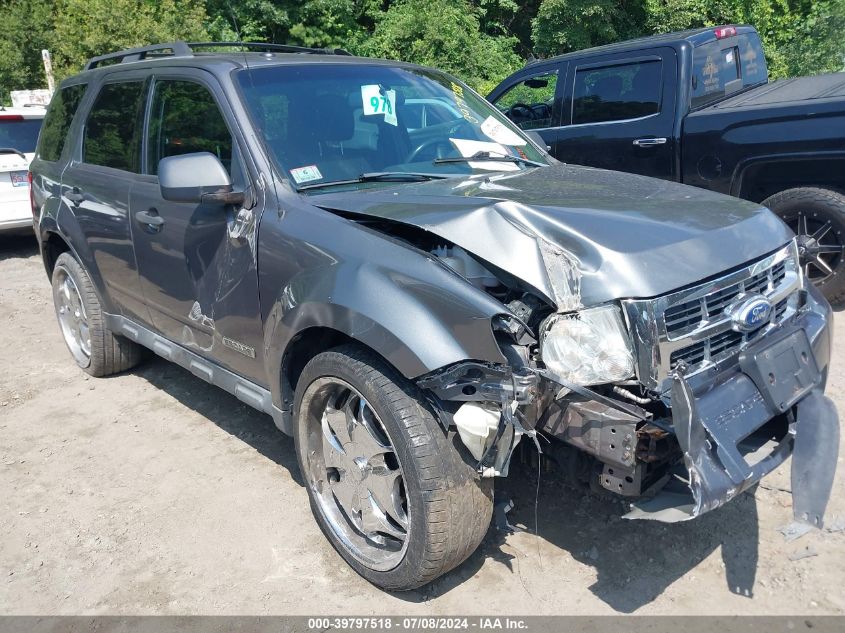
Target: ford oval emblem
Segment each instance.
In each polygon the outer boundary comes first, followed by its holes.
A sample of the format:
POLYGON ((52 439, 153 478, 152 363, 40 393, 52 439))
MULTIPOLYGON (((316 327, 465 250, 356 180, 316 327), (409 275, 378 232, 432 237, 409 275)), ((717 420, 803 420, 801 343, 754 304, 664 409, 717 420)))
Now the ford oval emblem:
POLYGON ((730 316, 734 329, 740 331, 750 331, 755 330, 770 321, 773 308, 772 303, 766 298, 760 295, 753 295, 743 299, 729 308, 730 316))

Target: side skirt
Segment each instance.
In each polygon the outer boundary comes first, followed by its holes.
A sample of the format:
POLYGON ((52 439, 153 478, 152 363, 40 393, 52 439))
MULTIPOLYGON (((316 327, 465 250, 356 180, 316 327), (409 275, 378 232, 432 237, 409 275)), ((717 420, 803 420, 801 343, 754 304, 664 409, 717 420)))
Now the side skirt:
POLYGON ((186 369, 199 378, 224 390, 233 395, 242 402, 264 413, 271 415, 277 427, 287 435, 292 435, 292 423, 290 415, 273 405, 270 391, 224 368, 122 316, 106 314, 106 325, 113 332, 121 335, 149 349, 161 357, 186 369))

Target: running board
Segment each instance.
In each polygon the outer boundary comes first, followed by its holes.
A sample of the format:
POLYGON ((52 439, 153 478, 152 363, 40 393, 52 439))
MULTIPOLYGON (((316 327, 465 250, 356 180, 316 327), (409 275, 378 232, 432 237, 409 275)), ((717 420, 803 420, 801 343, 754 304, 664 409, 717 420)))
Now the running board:
POLYGON ((199 378, 228 392, 244 403, 261 412, 271 415, 277 427, 288 435, 292 435, 290 416, 273 405, 271 392, 203 357, 122 316, 105 314, 106 327, 113 332, 121 335, 149 349, 159 356, 186 369, 199 378))

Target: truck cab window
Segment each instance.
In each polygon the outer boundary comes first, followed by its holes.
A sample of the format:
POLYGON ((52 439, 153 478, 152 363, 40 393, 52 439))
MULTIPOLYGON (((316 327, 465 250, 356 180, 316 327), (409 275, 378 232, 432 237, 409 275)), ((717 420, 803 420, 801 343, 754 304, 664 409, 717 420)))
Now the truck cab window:
POLYGON ((520 81, 507 90, 496 100, 495 105, 523 130, 539 129, 554 126, 552 118, 558 75, 557 69, 530 76, 520 81))
POLYGON ((580 124, 615 121, 639 118, 658 113, 660 109, 662 62, 655 60, 628 64, 578 70, 575 77, 573 99, 572 124, 580 124))

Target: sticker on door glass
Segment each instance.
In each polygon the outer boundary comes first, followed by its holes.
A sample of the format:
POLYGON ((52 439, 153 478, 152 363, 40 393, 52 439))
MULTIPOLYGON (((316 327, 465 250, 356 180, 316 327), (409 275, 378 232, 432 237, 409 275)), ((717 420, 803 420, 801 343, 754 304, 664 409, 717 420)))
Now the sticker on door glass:
POLYGON ((383 115, 386 123, 394 126, 398 126, 398 121, 396 111, 396 94, 395 90, 385 90, 381 85, 362 85, 361 89, 363 113, 366 116, 383 115))
POLYGON ((496 142, 504 145, 517 146, 522 146, 526 145, 526 141, 513 131, 508 128, 491 115, 480 126, 483 133, 489 138, 496 142))
POLYGON ((290 172, 293 178, 296 183, 299 184, 316 180, 322 179, 323 177, 316 165, 310 165, 291 169, 290 172))

